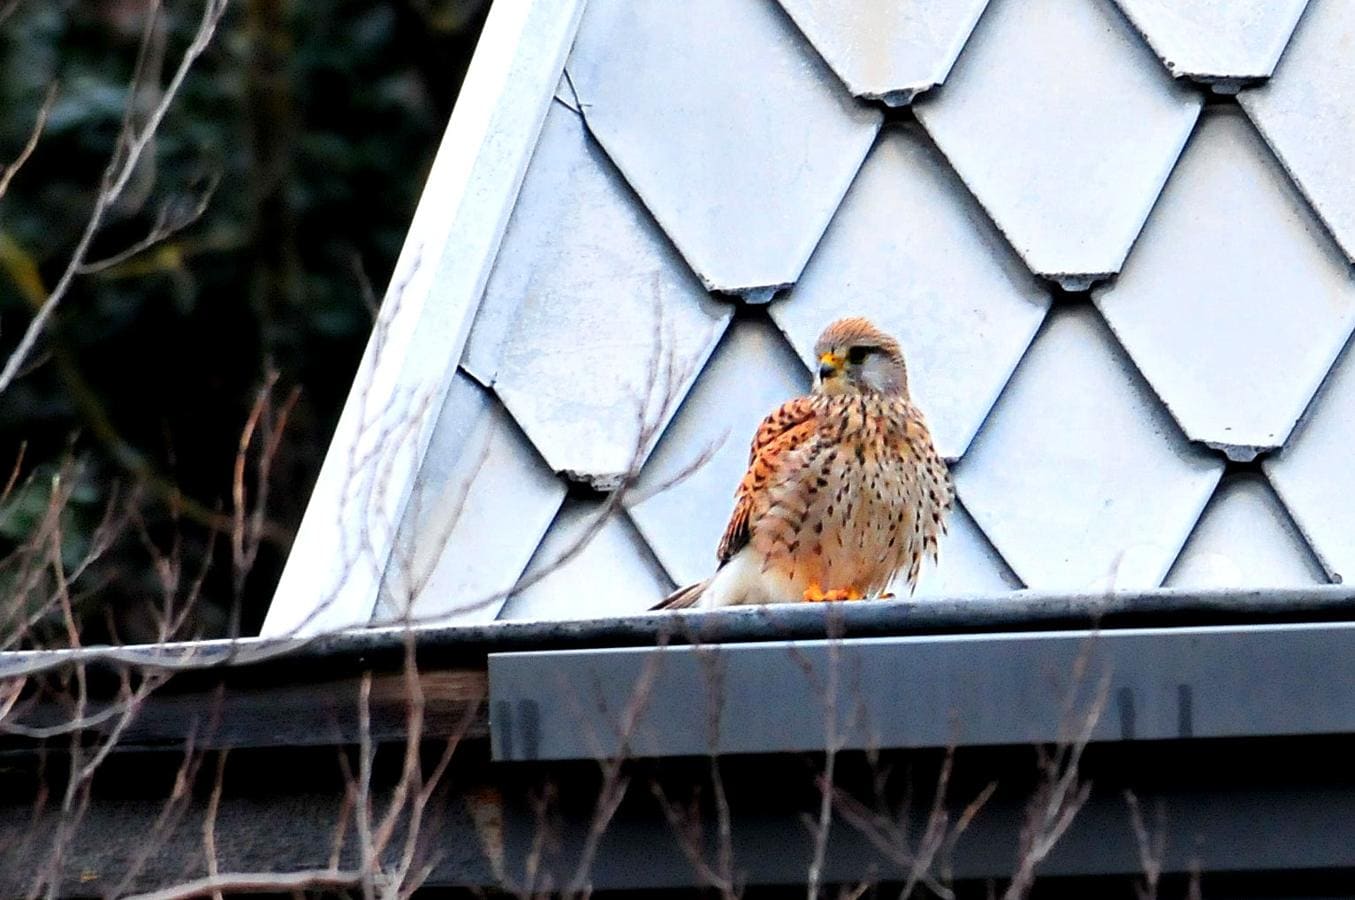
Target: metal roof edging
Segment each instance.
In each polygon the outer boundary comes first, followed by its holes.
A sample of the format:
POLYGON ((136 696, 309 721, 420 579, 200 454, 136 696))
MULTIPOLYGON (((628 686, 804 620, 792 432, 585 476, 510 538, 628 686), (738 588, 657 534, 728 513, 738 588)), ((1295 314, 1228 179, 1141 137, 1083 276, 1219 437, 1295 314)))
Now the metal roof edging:
POLYGON ((1107 594, 1025 591, 959 598, 836 604, 793 603, 678 612, 648 613, 601 619, 500 621, 458 626, 383 625, 292 637, 250 637, 122 646, 92 646, 63 650, 19 650, 0 652, 0 677, 15 677, 69 665, 99 663, 170 671, 258 666, 275 661, 303 661, 312 673, 349 665, 374 668, 399 665, 412 632, 420 652, 481 654, 498 652, 751 643, 818 639, 833 635, 846 639, 928 634, 1140 628, 1309 622, 1355 622, 1355 589, 1350 585, 1320 585, 1300 588, 1197 589, 1180 588, 1107 594))
POLYGON ((403 510, 412 489, 439 411, 456 367, 582 13, 584 0, 500 0, 493 4, 418 205, 378 317, 264 623, 261 637, 306 636, 368 624, 403 510))
POLYGON ((493 760, 519 761, 752 754, 1057 743, 1082 739, 1098 742, 1355 734, 1355 698, 1346 687, 1355 668, 1355 623, 1301 623, 1075 631, 929 635, 650 648, 643 647, 491 653, 488 658, 490 731, 493 760))

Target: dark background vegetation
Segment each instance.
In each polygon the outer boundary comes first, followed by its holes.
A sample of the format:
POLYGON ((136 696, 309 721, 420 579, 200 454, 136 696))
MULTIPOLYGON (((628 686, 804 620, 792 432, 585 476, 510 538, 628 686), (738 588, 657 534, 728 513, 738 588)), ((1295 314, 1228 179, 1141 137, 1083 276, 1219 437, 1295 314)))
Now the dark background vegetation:
MULTIPOLYGON (((82 576, 78 599, 86 640, 138 640, 153 634, 150 609, 162 592, 153 560, 176 553, 188 572, 212 562, 186 636, 221 636, 237 617, 243 634, 258 630, 372 324, 367 281, 378 296, 384 289, 485 16, 489 0, 233 0, 210 48, 190 75, 144 164, 90 254, 93 260, 118 252, 144 235, 163 203, 188 202, 216 177, 221 183, 202 218, 179 235, 104 272, 79 279, 21 379, 0 397, 0 483, 19 462, 17 486, 0 507, 0 557, 25 540, 49 502, 59 472, 71 494, 61 522, 61 556, 74 566, 109 510, 126 519, 118 537, 82 576), (237 591, 220 520, 230 513, 232 470, 242 427, 269 371, 277 371, 277 396, 301 389, 271 478, 266 534, 256 564, 237 591)), ((60 91, 38 148, 0 203, 0 360, 14 347, 44 293, 59 276, 84 224, 123 115, 139 42, 152 5, 144 0, 8 0, 0 27, 0 163, 18 156, 49 84, 60 91)), ((162 82, 171 73, 201 14, 198 0, 168 0, 161 10, 162 82)), ((0 593, 11 590, 0 567, 0 593)))

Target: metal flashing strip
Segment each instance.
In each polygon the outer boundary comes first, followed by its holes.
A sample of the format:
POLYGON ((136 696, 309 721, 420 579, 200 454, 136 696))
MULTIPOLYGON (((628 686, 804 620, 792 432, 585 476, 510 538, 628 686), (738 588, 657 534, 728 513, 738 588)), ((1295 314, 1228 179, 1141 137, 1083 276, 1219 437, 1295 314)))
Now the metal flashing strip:
POLYGON ((831 634, 850 638, 1100 628, 1181 628, 1189 626, 1305 622, 1321 628, 1355 620, 1355 585, 1321 585, 1303 587, 1206 589, 1175 588, 1105 594, 1024 590, 957 597, 836 604, 793 603, 684 612, 653 612, 617 617, 547 621, 501 621, 457 626, 386 625, 288 638, 257 637, 118 646, 93 645, 76 649, 0 651, 0 677, 16 677, 80 663, 170 671, 263 666, 304 667, 296 679, 317 678, 335 670, 382 671, 402 666, 412 627, 420 655, 443 660, 452 657, 483 660, 486 654, 519 651, 727 644, 818 639, 831 634))
POLYGON ((396 265, 384 303, 261 632, 266 637, 313 634, 366 624, 371 617, 396 530, 462 349, 582 11, 583 0, 509 0, 493 5, 396 265))
POLYGON ((1092 741, 1313 735, 1355 732, 1355 696, 1348 688, 1355 671, 1355 623, 1298 623, 1184 628, 912 636, 651 648, 495 653, 489 655, 489 706, 493 755, 495 760, 545 760, 792 752, 1049 743, 1068 740, 1086 728, 1092 741))

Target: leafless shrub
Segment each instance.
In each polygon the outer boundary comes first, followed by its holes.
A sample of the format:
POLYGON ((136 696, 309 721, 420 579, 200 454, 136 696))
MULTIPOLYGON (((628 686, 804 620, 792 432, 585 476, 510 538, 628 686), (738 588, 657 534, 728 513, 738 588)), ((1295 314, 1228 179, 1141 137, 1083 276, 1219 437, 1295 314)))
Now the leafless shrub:
POLYGON ((837 789, 833 790, 833 801, 838 814, 886 858, 906 874, 900 897, 911 897, 919 884, 940 898, 951 898, 953 894, 949 887, 948 859, 956 844, 996 790, 997 782, 990 782, 971 799, 953 820, 946 806, 954 762, 954 746, 948 748, 932 789, 932 799, 920 833, 915 833, 911 782, 900 803, 889 801, 889 783, 892 772, 874 762, 874 803, 869 805, 847 792, 837 789))
POLYGON ((24 516, 27 509, 37 508, 36 518, 24 539, 0 560, 0 581, 9 597, 0 612, 0 649, 8 650, 26 646, 80 646, 77 619, 86 579, 93 575, 92 567, 128 526, 132 503, 114 491, 85 547, 73 553, 67 541, 68 509, 85 473, 79 463, 69 455, 52 472, 37 471, 17 485, 18 466, 11 472, 0 515, 24 516))
POLYGON ((231 542, 233 586, 233 603, 228 634, 238 636, 240 632, 240 611, 246 579, 255 566, 259 549, 264 539, 272 469, 282 442, 288 420, 300 396, 300 388, 295 386, 276 409, 273 394, 279 376, 276 370, 269 370, 266 375, 240 435, 232 476, 232 515, 231 542), (252 450, 254 450, 254 502, 248 502, 247 471, 252 450))
POLYGON ((344 755, 340 757, 348 781, 352 813, 359 846, 359 866, 353 874, 365 897, 407 896, 422 883, 437 861, 429 858, 422 827, 436 792, 442 787, 455 752, 473 720, 473 707, 468 708, 451 736, 446 739, 436 764, 425 774, 421 754, 426 705, 415 653, 414 633, 406 632, 404 675, 408 709, 401 772, 384 810, 378 810, 372 794, 372 774, 376 748, 372 740, 370 709, 371 676, 364 677, 359 707, 358 767, 355 773, 344 755), (403 840, 394 839, 403 830, 403 840))
POLYGON ((1104 710, 1110 684, 1110 671, 1101 672, 1088 701, 1083 696, 1093 659, 1096 637, 1095 632, 1085 643, 1075 662, 1060 721, 1060 740, 1052 747, 1036 746, 1040 779, 1027 805, 1025 819, 1021 830, 1015 870, 1003 895, 1004 900, 1015 900, 1027 896, 1034 882, 1036 870, 1063 836, 1090 796, 1092 784, 1081 777, 1080 765, 1084 751, 1104 710))

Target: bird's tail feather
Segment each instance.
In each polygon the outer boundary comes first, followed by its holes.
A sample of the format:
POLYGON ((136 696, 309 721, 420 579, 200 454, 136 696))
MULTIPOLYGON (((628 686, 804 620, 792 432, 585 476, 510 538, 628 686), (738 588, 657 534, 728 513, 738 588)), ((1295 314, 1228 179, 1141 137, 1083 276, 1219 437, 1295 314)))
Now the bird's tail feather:
POLYGON ((651 610, 684 609, 690 608, 698 604, 704 592, 710 583, 711 579, 706 580, 679 588, 662 601, 651 608, 651 610))

